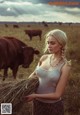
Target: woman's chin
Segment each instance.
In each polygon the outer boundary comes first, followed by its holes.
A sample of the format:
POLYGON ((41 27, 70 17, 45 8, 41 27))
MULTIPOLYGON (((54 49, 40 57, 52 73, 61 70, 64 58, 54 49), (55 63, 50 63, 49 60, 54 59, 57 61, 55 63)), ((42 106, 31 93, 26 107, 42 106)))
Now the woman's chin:
POLYGON ((51 50, 49 50, 49 53, 55 53, 51 50))

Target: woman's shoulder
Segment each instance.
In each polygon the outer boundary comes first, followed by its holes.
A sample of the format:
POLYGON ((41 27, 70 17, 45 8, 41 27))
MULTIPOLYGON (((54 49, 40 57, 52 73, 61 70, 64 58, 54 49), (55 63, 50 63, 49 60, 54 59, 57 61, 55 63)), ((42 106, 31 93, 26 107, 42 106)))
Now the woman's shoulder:
POLYGON ((43 61, 48 58, 50 54, 45 54, 41 56, 40 61, 43 61))
POLYGON ((44 60, 46 60, 49 56, 49 54, 45 54, 43 55, 42 55, 39 61, 38 65, 40 66, 44 60))
POLYGON ((67 60, 64 61, 64 65, 62 69, 63 70, 70 70, 71 68, 71 64, 72 66, 71 61, 70 59, 69 61, 67 60))

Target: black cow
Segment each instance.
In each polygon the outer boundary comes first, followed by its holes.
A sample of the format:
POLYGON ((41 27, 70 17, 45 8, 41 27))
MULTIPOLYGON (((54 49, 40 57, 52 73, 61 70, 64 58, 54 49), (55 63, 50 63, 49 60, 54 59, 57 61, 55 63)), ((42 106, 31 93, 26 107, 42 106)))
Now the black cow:
POLYGON ((19 40, 13 37, 2 37, 4 38, 0 38, 0 69, 4 69, 4 75, 3 80, 5 80, 5 78, 7 75, 8 68, 10 67, 12 70, 14 78, 16 78, 16 76, 18 69, 19 65, 21 65, 25 68, 28 68, 32 61, 33 61, 34 55, 35 54, 37 54, 38 56, 39 52, 39 51, 33 48, 26 45, 26 44, 19 40))
POLYGON ((35 36, 39 36, 41 41, 42 30, 24 30, 26 34, 30 37, 30 40, 32 40, 32 37, 35 36))

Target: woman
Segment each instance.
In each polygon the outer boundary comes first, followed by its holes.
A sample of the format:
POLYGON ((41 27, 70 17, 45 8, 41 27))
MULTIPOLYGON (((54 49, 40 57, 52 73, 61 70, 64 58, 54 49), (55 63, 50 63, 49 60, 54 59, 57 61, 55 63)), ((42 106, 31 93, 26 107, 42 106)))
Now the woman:
POLYGON ((61 98, 65 89, 68 78, 69 77, 70 69, 71 68, 70 65, 67 60, 65 56, 65 54, 67 43, 67 38, 66 33, 58 29, 56 29, 47 33, 46 38, 46 42, 45 52, 48 51, 49 53, 42 56, 38 64, 38 65, 35 70, 30 76, 31 77, 33 77, 35 73, 39 79, 39 85, 37 90, 35 94, 33 94, 26 96, 27 101, 33 101, 33 115, 64 115, 64 110, 62 100, 61 98))

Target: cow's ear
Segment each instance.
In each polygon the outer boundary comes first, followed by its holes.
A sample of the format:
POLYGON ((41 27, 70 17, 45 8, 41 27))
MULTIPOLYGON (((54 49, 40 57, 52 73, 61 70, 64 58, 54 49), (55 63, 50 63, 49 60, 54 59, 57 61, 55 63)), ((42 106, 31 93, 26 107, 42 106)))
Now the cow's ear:
POLYGON ((35 47, 34 52, 36 54, 40 54, 40 53, 35 47))

